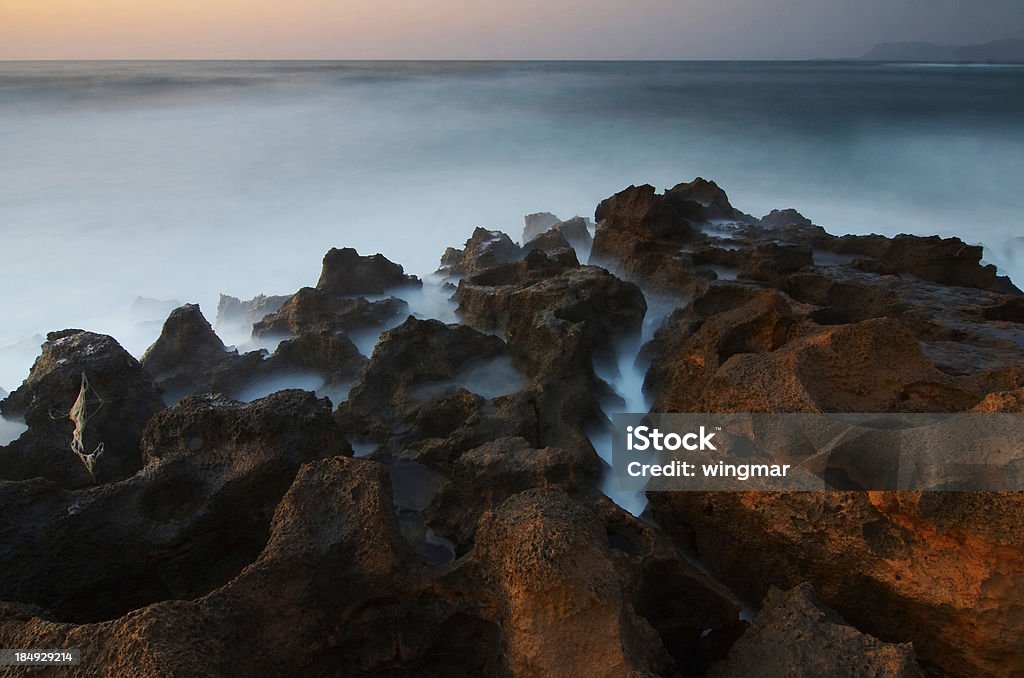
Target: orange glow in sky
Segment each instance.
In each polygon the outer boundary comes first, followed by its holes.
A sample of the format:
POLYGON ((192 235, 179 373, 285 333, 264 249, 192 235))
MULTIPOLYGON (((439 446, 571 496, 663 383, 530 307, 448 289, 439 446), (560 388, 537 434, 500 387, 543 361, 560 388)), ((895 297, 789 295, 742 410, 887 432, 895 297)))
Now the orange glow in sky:
POLYGON ((1024 29, 1024 4, 1019 0, 0 0, 0 59, 324 58, 798 58, 858 56, 878 42, 915 39, 943 42, 975 42, 1014 35, 1024 29))

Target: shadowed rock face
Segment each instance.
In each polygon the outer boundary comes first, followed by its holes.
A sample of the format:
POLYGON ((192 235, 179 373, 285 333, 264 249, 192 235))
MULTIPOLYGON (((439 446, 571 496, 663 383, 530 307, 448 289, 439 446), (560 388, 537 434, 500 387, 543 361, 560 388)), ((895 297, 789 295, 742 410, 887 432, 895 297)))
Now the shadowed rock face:
POLYGON ((595 371, 639 336, 649 293, 668 317, 639 355, 655 410, 691 412, 1024 412, 1024 307, 1017 289, 980 262, 981 252, 955 239, 830 235, 794 210, 776 210, 760 220, 738 211, 715 183, 699 179, 658 194, 650 186, 630 187, 600 204, 592 258, 616 272, 578 262, 590 245, 587 221, 531 214, 523 249, 503 234, 481 229, 442 262, 458 272, 458 325, 411 318, 384 334, 369 360, 358 354, 347 333, 384 328, 406 309, 403 301, 357 298, 418 282, 394 263, 347 249, 328 252, 319 284, 288 297, 255 323, 255 336, 288 336, 274 354, 228 352, 195 305, 176 309, 140 366, 108 337, 73 330, 52 334, 27 382, 0 406, 30 425, 19 441, 0 450, 0 600, 0 647, 80 647, 85 661, 70 674, 223 675, 918 675, 917 663, 935 675, 1021 675, 1024 609, 1024 502, 1014 493, 650 493, 649 514, 639 521, 599 493, 603 466, 587 436, 613 394, 595 371), (192 396, 164 410, 153 382, 227 392, 252 379, 293 368, 357 383, 337 411, 308 392, 284 391, 246 406, 218 395, 192 396), (93 420, 111 455, 95 487, 68 448, 71 425, 65 416, 79 390, 83 370, 106 403, 93 420), (738 621, 738 597, 763 603, 752 624, 738 621), (376 445, 367 459, 352 459, 348 438, 376 445))
POLYGON ((439 271, 452 276, 462 276, 475 273, 497 265, 518 261, 523 255, 523 250, 504 233, 500 231, 490 230, 477 227, 462 249, 448 248, 442 257, 439 271))
POLYGON ((150 421, 141 442, 146 467, 126 481, 69 492, 41 479, 19 483, 0 483, 0 500, 5 508, 0 541, 0 566, 7 573, 0 584, 0 599, 40 605, 68 622, 111 619, 158 600, 197 597, 230 580, 262 550, 271 514, 303 461, 351 451, 331 418, 329 402, 300 391, 285 391, 247 406, 223 399, 188 398, 172 409, 162 411, 150 421))
POLYGON ((265 354, 257 351, 242 355, 235 351, 229 351, 203 315, 198 305, 188 304, 172 311, 165 323, 157 340, 142 357, 142 364, 173 402, 192 393, 213 392, 235 394, 261 369, 265 354))
POLYGON ((579 265, 572 250, 562 250, 554 257, 535 249, 521 262, 496 267, 462 280, 454 298, 459 304, 458 313, 468 324, 486 331, 497 331, 507 335, 509 347, 533 382, 540 428, 539 444, 584 445, 583 427, 603 419, 598 400, 609 389, 594 373, 594 359, 610 359, 614 352, 615 342, 638 334, 646 309, 644 297, 638 288, 597 267, 579 265))
POLYGON ((592 240, 587 218, 577 216, 565 221, 561 221, 553 215, 548 213, 539 213, 526 216, 522 240, 524 246, 553 231, 560 236, 581 255, 585 257, 591 248, 592 240))
POLYGON ((87 416, 83 439, 85 453, 93 452, 102 442, 104 449, 94 470, 98 482, 113 482, 130 476, 141 467, 139 443, 143 428, 151 416, 163 408, 158 390, 140 364, 111 337, 77 330, 50 333, 26 381, 0 404, 0 410, 7 417, 23 417, 30 430, 0 451, 0 479, 17 480, 42 477, 70 489, 92 485, 93 481, 82 462, 72 453, 70 446, 75 425, 68 416, 81 391, 84 373, 90 385, 85 412, 87 416))
POLYGON ((314 288, 302 288, 285 302, 276 312, 267 315, 253 324, 253 337, 297 336, 309 331, 328 329, 348 332, 380 326, 407 311, 407 303, 395 297, 372 302, 360 297, 352 298, 337 297, 314 288))
POLYGON ((406 275, 402 266, 390 261, 380 254, 369 256, 361 256, 353 248, 330 249, 324 258, 322 272, 316 288, 331 295, 348 295, 381 294, 392 288, 406 286, 418 286, 422 283, 414 276, 406 275))
POLYGON ((361 299, 356 302, 342 304, 351 314, 326 315, 315 324, 304 324, 311 314, 283 315, 279 313, 268 317, 267 326, 273 327, 281 319, 282 324, 294 323, 299 330, 297 337, 283 341, 272 355, 264 351, 253 351, 242 354, 226 348, 196 305, 187 305, 173 311, 165 323, 160 336, 142 357, 142 365, 164 391, 166 399, 173 403, 189 395, 204 393, 238 394, 248 385, 259 379, 299 372, 315 372, 320 374, 328 385, 342 383, 352 379, 366 365, 366 361, 338 323, 353 322, 353 316, 369 324, 373 306, 361 299))
MULTIPOLYGON (((418 386, 446 382, 468 366, 506 355, 506 343, 496 336, 486 335, 466 326, 445 324, 435 320, 418 320, 410 316, 403 324, 383 334, 359 382, 352 390, 348 400, 339 407, 338 417, 347 431, 363 437, 386 438, 394 433, 406 430, 422 408, 429 405, 416 398, 413 389, 418 386)), ((459 413, 466 412, 457 406, 459 413)))
POLYGON ((752 626, 730 650, 727 660, 713 669, 709 675, 714 677, 747 676, 754 678, 765 678, 781 676, 813 676, 858 677, 865 676, 916 677, 921 675, 911 646, 884 643, 849 626, 836 613, 817 601, 810 586, 804 584, 785 593, 776 589, 769 591, 762 608, 753 621, 752 626))

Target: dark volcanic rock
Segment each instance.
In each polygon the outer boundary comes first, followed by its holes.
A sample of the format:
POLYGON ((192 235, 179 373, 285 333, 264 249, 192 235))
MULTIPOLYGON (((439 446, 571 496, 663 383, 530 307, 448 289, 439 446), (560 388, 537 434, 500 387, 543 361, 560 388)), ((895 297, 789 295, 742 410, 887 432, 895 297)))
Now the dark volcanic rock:
POLYGON ((264 363, 266 374, 297 372, 303 373, 314 372, 322 376, 327 387, 349 384, 364 368, 368 362, 355 345, 343 332, 321 329, 303 333, 299 337, 281 342, 273 355, 264 363))
POLYGON ((597 227, 591 254, 591 262, 609 266, 629 279, 660 292, 691 294, 708 276, 697 270, 687 249, 708 242, 699 225, 709 220, 737 216, 718 187, 699 179, 689 184, 681 184, 659 196, 651 185, 632 186, 602 202, 596 210, 597 227))
POLYGON ((549 253, 553 253, 559 250, 570 248, 570 244, 558 229, 553 228, 529 240, 523 247, 523 251, 528 252, 534 250, 540 250, 549 253))
POLYGON ((588 444, 581 441, 583 427, 603 419, 598 400, 608 388, 594 373, 594 358, 612 360, 616 341, 638 334, 646 309, 646 303, 638 288, 597 267, 579 265, 570 249, 553 258, 535 249, 521 262, 494 268, 462 280, 455 295, 459 313, 469 324, 486 331, 499 331, 507 336, 510 349, 520 362, 533 382, 540 422, 539 446, 588 444))
POLYGON ((448 480, 440 489, 427 513, 427 519, 436 532, 452 540, 460 553, 466 551, 472 543, 478 518, 487 510, 496 508, 513 495, 532 488, 553 487, 569 493, 589 493, 599 479, 601 470, 599 458, 580 449, 545 448, 537 450, 524 438, 499 438, 461 454, 448 471, 448 480))
POLYGON ((900 645, 884 643, 849 626, 833 611, 817 600, 810 585, 803 585, 784 593, 776 589, 770 590, 761 610, 755 618, 751 627, 730 650, 726 661, 713 669, 710 676, 722 678, 741 676, 756 678, 775 678, 779 676, 790 676, 796 678, 816 678, 822 676, 861 678, 869 676, 899 678, 920 676, 913 649, 909 644, 900 645))
POLYGON ((453 276, 460 276, 476 273, 501 264, 517 261, 523 257, 523 250, 504 233, 500 231, 484 229, 477 227, 462 250, 448 248, 442 257, 440 271, 453 276))
MULTIPOLYGON (((84 659, 71 675, 485 675, 916 675, 915 654, 930 673, 959 676, 1024 674, 1020 640, 1024 635, 1024 500, 1016 493, 819 492, 650 493, 646 519, 633 518, 600 492, 603 465, 589 439, 617 400, 601 376, 620 368, 624 345, 638 340, 648 303, 638 286, 596 266, 579 265, 590 244, 586 220, 530 216, 523 250, 502 233, 477 229, 464 250, 448 251, 442 264, 462 277, 454 295, 464 326, 412 319, 385 333, 367 364, 347 333, 376 331, 406 309, 401 301, 352 298, 418 282, 388 260, 339 249, 327 253, 319 286, 301 290, 256 324, 256 336, 289 336, 274 353, 231 354, 194 306, 175 310, 144 362, 165 384, 220 391, 298 370, 359 382, 337 412, 311 394, 288 390, 247 406, 216 395, 194 396, 164 411, 148 374, 107 337, 73 331, 53 335, 26 384, 1 405, 5 413, 29 418, 30 431, 0 453, 1 502, 0 647, 79 647, 84 659), (125 436, 130 463, 92 488, 70 449, 68 413, 85 372, 105 404, 123 408, 105 431, 125 436), (740 621, 738 599, 766 602, 751 627, 740 621), (346 437, 376 445, 369 459, 352 460, 346 437)), ((981 252, 955 239, 830 235, 794 210, 775 211, 759 220, 736 210, 718 185, 699 179, 658 194, 649 186, 628 188, 600 204, 593 258, 648 288, 663 325, 639 356, 655 410, 708 412, 1024 412, 1024 310, 1017 290, 980 263, 981 252)))
POLYGON ((590 232, 590 225, 592 225, 587 218, 577 216, 565 221, 560 222, 554 226, 576 251, 583 256, 589 254, 591 249, 593 240, 590 232))
POLYGON ((200 310, 199 305, 189 304, 174 310, 166 321, 157 340, 142 357, 142 366, 164 390, 168 399, 174 402, 189 394, 212 392, 234 395, 264 369, 265 353, 256 351, 240 355, 237 351, 228 351, 200 310))
POLYGON ((298 336, 307 331, 328 329, 348 332, 381 326, 408 310, 408 304, 394 297, 372 302, 360 297, 352 298, 338 297, 315 288, 306 287, 301 289, 284 303, 275 313, 269 314, 253 324, 253 337, 298 336))
POLYGON ((324 257, 322 272, 316 288, 329 294, 342 296, 351 295, 380 294, 397 287, 422 285, 416 276, 406 275, 402 266, 390 261, 380 254, 369 256, 360 256, 357 251, 351 248, 332 248, 324 257))
MULTIPOLYGON (((554 231, 561 235, 569 245, 575 249, 580 256, 585 257, 589 255, 592 243, 588 220, 578 216, 565 221, 559 221, 557 217, 549 213, 539 213, 525 216, 526 223, 522 237, 524 248, 530 249, 527 245, 547 234, 554 231)), ((549 249, 549 247, 539 247, 539 249, 549 249)), ((555 237, 548 235, 549 239, 555 237)))
POLYGON ((141 445, 146 461, 144 470, 124 482, 68 492, 45 480, 0 484, 5 516, 1 528, 0 565, 6 573, 0 584, 0 599, 35 604, 66 620, 87 621, 113 618, 160 599, 197 597, 226 582, 262 551, 271 514, 303 461, 351 451, 331 418, 329 402, 300 391, 287 391, 247 406, 232 401, 191 398, 156 415, 147 426, 141 445))
POLYGON ((849 235, 836 238, 828 248, 833 252, 864 254, 892 267, 926 280, 942 284, 970 287, 1008 294, 1021 294, 1006 276, 998 276, 996 267, 991 265, 982 266, 983 248, 979 246, 968 245, 958 238, 923 237, 908 235, 898 235, 892 238, 876 235, 860 236, 849 235))
POLYGON ((396 433, 403 433, 419 409, 430 402, 430 397, 425 402, 417 397, 415 387, 446 382, 465 368, 506 354, 505 343, 498 337, 483 334, 469 327, 458 325, 448 325, 435 320, 419 320, 410 316, 405 323, 383 334, 358 384, 352 389, 348 401, 340 407, 337 416, 347 431, 363 436, 386 438, 396 433))
POLYGON ((368 675, 381 672, 430 676, 471 675, 508 675, 501 651, 500 629, 488 607, 451 591, 453 584, 465 588, 457 575, 437 582, 424 578, 424 571, 399 534, 391 504, 391 491, 385 467, 369 461, 336 457, 304 465, 275 511, 269 527, 269 539, 258 558, 227 584, 197 599, 161 602, 107 623, 74 625, 54 620, 43 611, 17 606, 0 606, 0 643, 14 647, 37 642, 49 647, 80 647, 84 664, 67 672, 73 675, 89 674, 99 667, 112 674, 153 675, 368 675))
POLYGON ((84 374, 90 387, 87 395, 83 435, 84 453, 93 453, 102 442, 103 450, 94 469, 97 482, 113 482, 133 475, 141 465, 139 442, 144 426, 163 406, 157 389, 140 364, 111 337, 76 329, 50 333, 26 381, 0 404, 0 410, 6 416, 24 418, 29 430, 0 452, 0 479, 15 480, 43 477, 69 489, 91 485, 93 480, 83 464, 70 449, 75 424, 69 417, 82 388, 84 374))
MULTIPOLYGON (((263 351, 254 351, 243 354, 227 349, 203 316, 197 305, 187 305, 175 310, 168 319, 159 338, 143 357, 142 364, 164 390, 166 399, 174 403, 188 395, 202 393, 222 393, 234 397, 258 379, 300 373, 316 372, 323 377, 328 387, 350 382, 366 364, 366 360, 343 330, 334 328, 336 324, 344 322, 368 322, 380 312, 393 309, 397 304, 379 302, 385 309, 359 299, 337 303, 352 313, 335 317, 335 322, 324 320, 316 324, 307 325, 302 322, 316 317, 314 312, 302 313, 310 307, 300 303, 288 308, 301 309, 294 314, 268 316, 272 321, 267 327, 288 327, 291 322, 302 331, 299 337, 281 342, 272 356, 263 351)), ((313 291, 313 296, 319 298, 320 293, 313 291)))
POLYGON ((759 222, 760 226, 767 229, 781 229, 789 227, 807 227, 812 226, 811 220, 807 218, 794 209, 773 210, 767 215, 761 218, 759 222))

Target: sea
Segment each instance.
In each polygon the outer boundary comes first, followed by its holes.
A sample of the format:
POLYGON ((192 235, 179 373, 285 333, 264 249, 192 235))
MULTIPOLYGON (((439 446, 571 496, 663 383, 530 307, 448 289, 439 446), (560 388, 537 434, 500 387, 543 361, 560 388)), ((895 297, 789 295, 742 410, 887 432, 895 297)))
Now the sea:
MULTIPOLYGON (((351 246, 366 254, 380 252, 420 276, 433 272, 445 247, 461 245, 476 226, 502 229, 518 240, 526 213, 549 210, 562 218, 593 215, 597 202, 632 184, 648 183, 662 189, 699 176, 716 180, 737 208, 755 215, 792 206, 833 233, 938 234, 985 245, 986 260, 1024 282, 1024 66, 834 62, 181 62, 0 62, 0 386, 10 392, 25 378, 46 332, 74 327, 112 334, 138 357, 156 337, 167 311, 177 303, 196 302, 213 322, 219 295, 287 294, 317 281, 322 255, 331 247, 351 246)), ((420 315, 446 315, 425 303, 420 315)))

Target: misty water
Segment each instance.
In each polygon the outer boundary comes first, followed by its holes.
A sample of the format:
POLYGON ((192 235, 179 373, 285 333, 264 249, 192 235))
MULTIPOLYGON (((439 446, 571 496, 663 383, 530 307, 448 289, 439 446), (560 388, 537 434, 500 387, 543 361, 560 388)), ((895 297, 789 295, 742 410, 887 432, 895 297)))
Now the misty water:
MULTIPOLYGON (((25 377, 45 332, 74 326, 112 334, 138 356, 159 333, 163 311, 131 309, 136 298, 199 303, 212 322, 219 292, 247 298, 259 293, 286 294, 316 282, 322 256, 332 246, 353 246, 363 253, 381 252, 420 276, 433 270, 445 246, 462 244, 476 226, 504 229, 518 239, 524 213, 545 210, 562 216, 591 215, 598 201, 630 184, 652 183, 660 189, 699 175, 718 180, 740 209, 760 216, 773 208, 794 207, 834 233, 863 232, 958 235, 988 247, 987 258, 1012 274, 1024 268, 1024 250, 1018 247, 1024 130, 1024 68, 838 63, 314 63, 310 62, 6 63, 0 65, 0 278, 5 295, 0 333, 0 387, 12 390, 25 377)), ((412 309, 425 316, 451 314, 444 301, 425 293, 412 309)))

